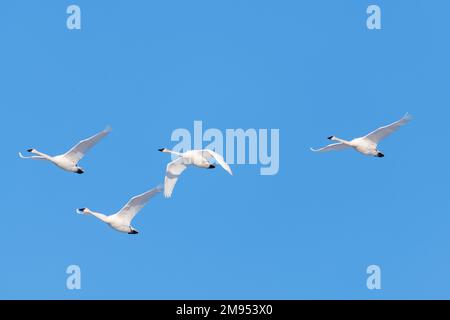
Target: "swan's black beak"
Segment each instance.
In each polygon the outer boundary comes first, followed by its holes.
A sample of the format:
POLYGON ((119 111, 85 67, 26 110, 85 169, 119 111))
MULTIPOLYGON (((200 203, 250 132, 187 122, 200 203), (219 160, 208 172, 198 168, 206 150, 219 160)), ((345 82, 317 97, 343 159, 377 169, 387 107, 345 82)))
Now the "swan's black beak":
POLYGON ((379 152, 378 151, 377 157, 382 158, 386 156, 383 154, 384 153, 379 152))
POLYGON ((331 136, 326 139, 331 140, 334 138, 334 137, 335 136, 331 136))
POLYGON ((157 150, 160 152, 163 152, 164 150, 164 148, 162 148, 157 150))
POLYGON ((76 172, 78 174, 83 174, 84 172, 82 169, 78 168, 76 172))
POLYGON ((27 152, 31 152, 35 149, 28 149, 27 152))
POLYGON ((208 169, 214 169, 215 167, 216 166, 211 164, 208 169))
POLYGON ((81 208, 76 211, 78 211, 84 213, 84 211, 87 209, 85 208, 81 208))
POLYGON ((140 233, 138 231, 133 229, 134 230, 132 230, 127 234, 132 234, 132 235, 140 233))

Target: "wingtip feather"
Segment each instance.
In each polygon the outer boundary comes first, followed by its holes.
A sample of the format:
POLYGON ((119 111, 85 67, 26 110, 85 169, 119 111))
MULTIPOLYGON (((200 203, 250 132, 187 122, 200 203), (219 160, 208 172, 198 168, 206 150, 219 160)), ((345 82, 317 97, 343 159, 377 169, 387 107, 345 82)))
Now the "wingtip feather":
POLYGON ((233 173, 231 169, 227 163, 227 166, 225 168, 226 172, 228 172, 232 177, 233 175, 233 173))
POLYGON ((413 116, 408 112, 404 115, 403 119, 408 120, 406 121, 411 121, 413 118, 413 116))

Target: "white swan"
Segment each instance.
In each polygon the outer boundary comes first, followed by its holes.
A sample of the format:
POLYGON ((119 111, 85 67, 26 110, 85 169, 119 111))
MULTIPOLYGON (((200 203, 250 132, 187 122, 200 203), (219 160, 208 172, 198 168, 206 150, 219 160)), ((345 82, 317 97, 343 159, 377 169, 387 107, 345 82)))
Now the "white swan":
POLYGON ((178 158, 167 165, 164 187, 164 195, 166 198, 170 198, 178 178, 187 167, 192 165, 201 168, 210 169, 214 169, 215 165, 211 164, 209 160, 213 159, 227 171, 231 176, 233 174, 230 168, 221 155, 211 150, 193 150, 182 153, 175 152, 165 148, 163 148, 158 151, 165 153, 169 153, 178 156, 178 158))
POLYGON ((348 141, 332 136, 328 138, 333 141, 337 141, 339 143, 331 144, 319 149, 315 149, 311 148, 312 151, 317 152, 322 152, 336 150, 341 150, 349 148, 353 148, 359 152, 365 155, 373 156, 378 157, 384 157, 384 154, 377 149, 378 145, 381 140, 385 138, 410 121, 413 118, 407 113, 403 118, 389 125, 381 127, 363 137, 358 138, 348 141))
POLYGON ((47 160, 64 170, 75 173, 80 174, 84 173, 84 169, 78 166, 78 162, 83 158, 88 151, 111 131, 111 127, 107 127, 106 129, 99 133, 87 139, 81 141, 66 153, 61 155, 54 156, 50 156, 38 151, 35 149, 28 149, 27 151, 31 153, 38 155, 36 156, 25 157, 19 151, 19 156, 24 159, 47 160))
POLYGON ((89 215, 90 214, 94 216, 107 224, 112 228, 120 232, 131 234, 138 234, 138 231, 131 226, 132 221, 136 215, 146 204, 150 199, 162 191, 162 187, 158 186, 140 195, 133 197, 120 211, 115 214, 108 216, 101 213, 94 212, 87 208, 77 209, 77 213, 89 215))

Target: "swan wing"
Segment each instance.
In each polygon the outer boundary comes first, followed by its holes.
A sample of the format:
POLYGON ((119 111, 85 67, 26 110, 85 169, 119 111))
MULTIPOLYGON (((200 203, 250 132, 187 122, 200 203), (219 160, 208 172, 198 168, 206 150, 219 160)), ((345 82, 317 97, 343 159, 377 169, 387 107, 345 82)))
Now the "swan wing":
POLYGON ((207 149, 201 151, 204 158, 209 159, 213 158, 221 167, 231 175, 233 175, 232 171, 230 167, 225 161, 222 155, 219 154, 211 150, 207 149))
POLYGON ((177 182, 178 178, 184 171, 187 167, 184 163, 183 158, 179 158, 167 164, 166 173, 164 187, 164 195, 166 198, 170 198, 173 192, 173 190, 177 182))
POLYGON ((396 131, 402 126, 406 124, 413 119, 412 118, 407 112, 403 118, 393 123, 386 126, 381 127, 370 133, 364 137, 363 138, 371 141, 374 143, 378 144, 379 142, 380 141, 396 131))
POLYGON ((318 149, 310 148, 311 151, 316 152, 321 152, 334 151, 347 149, 351 147, 343 143, 334 143, 336 144, 331 144, 324 147, 318 149))
POLYGON ((148 201, 162 191, 162 187, 158 186, 146 192, 136 196, 131 199, 116 215, 122 219, 126 224, 131 224, 131 222, 138 212, 146 205, 148 201))
POLYGON ((19 157, 23 159, 28 159, 41 160, 45 160, 45 158, 40 156, 23 156, 21 152, 19 152, 19 157))
POLYGON ((81 141, 66 153, 64 155, 65 158, 73 162, 74 163, 78 163, 91 148, 111 132, 111 128, 107 127, 106 129, 95 135, 87 139, 81 141))

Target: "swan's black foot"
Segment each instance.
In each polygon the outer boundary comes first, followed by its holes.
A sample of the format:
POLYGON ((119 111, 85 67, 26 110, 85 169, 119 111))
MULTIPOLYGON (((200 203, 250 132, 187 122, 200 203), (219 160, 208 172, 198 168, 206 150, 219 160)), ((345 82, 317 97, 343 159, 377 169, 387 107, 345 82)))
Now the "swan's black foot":
POLYGON ((386 156, 382 153, 380 152, 379 152, 376 157, 382 158, 386 156))
POLYGON ((213 166, 212 163, 208 168, 208 169, 212 169, 216 168, 214 164, 213 166))

